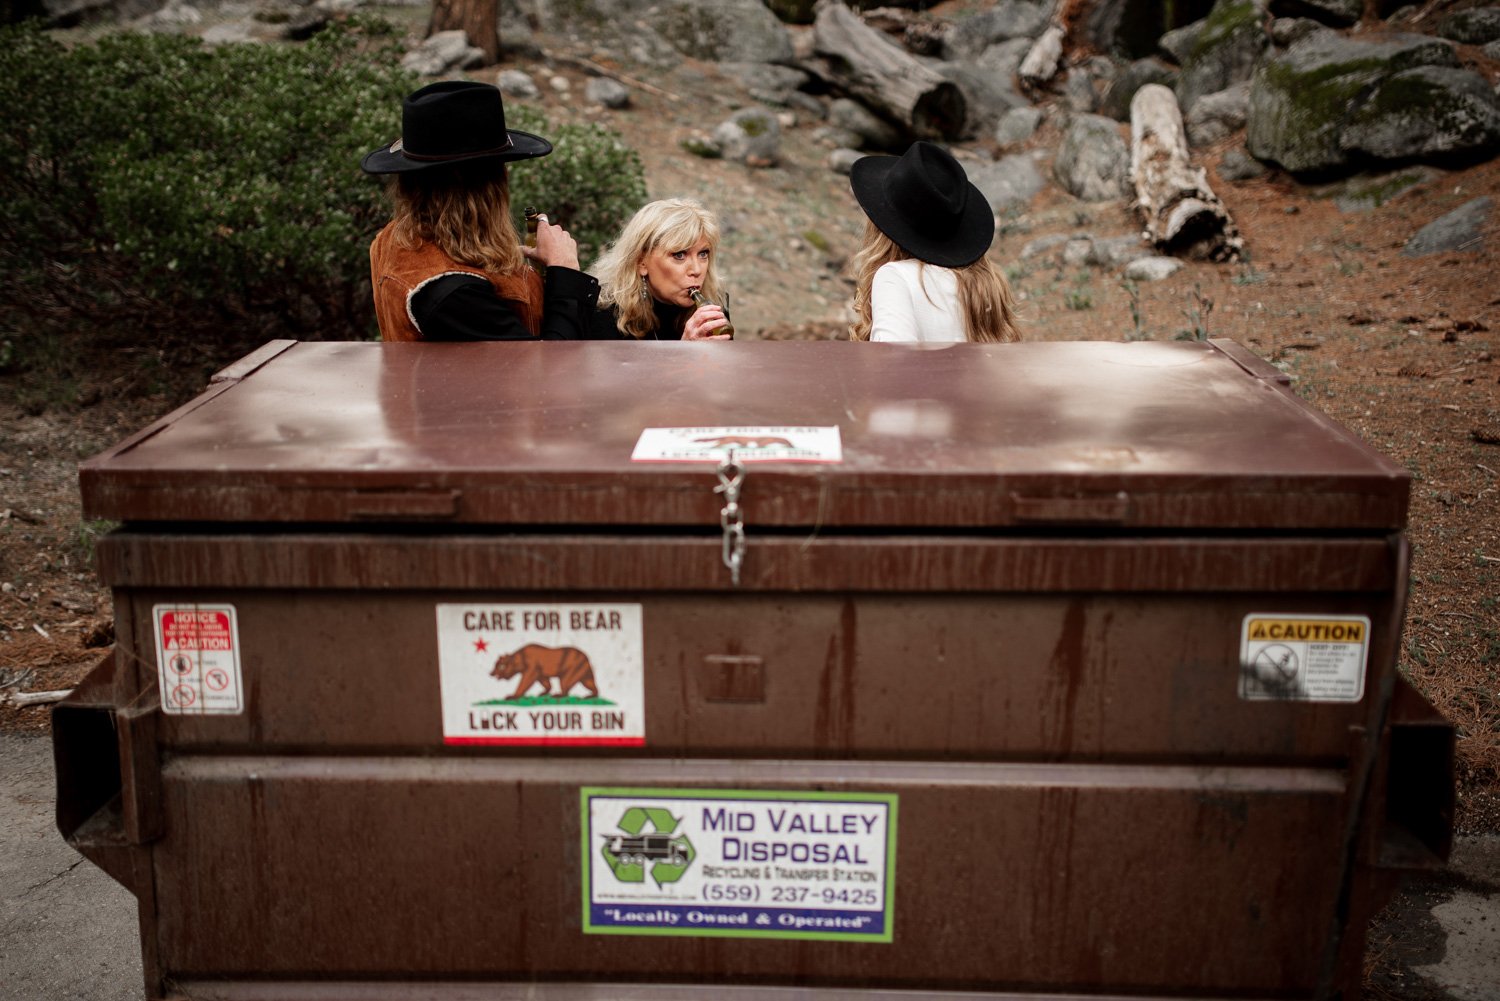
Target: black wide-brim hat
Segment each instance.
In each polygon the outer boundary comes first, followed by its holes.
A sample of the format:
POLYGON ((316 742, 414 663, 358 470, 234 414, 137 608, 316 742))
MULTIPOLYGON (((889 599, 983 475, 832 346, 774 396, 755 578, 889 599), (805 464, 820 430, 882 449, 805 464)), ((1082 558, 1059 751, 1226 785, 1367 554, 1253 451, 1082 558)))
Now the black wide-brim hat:
POLYGON ((402 136, 390 144, 365 154, 360 163, 365 172, 375 174, 401 173, 481 159, 510 162, 547 156, 553 148, 549 141, 530 133, 507 129, 502 95, 496 86, 470 81, 444 81, 423 87, 409 95, 402 104, 402 136))
POLYGON ((981 258, 993 242, 995 225, 993 211, 982 192, 969 181, 961 165, 941 146, 918 140, 901 156, 866 156, 854 162, 849 177, 855 198, 876 227, 896 244, 917 259, 943 267, 963 267, 981 258))

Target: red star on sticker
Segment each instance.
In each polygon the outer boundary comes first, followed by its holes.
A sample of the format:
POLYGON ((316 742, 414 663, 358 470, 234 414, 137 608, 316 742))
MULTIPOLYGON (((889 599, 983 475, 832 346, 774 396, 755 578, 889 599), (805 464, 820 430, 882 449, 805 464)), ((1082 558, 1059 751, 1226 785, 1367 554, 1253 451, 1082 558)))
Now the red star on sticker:
POLYGON ((475 652, 483 652, 487 651, 488 644, 487 644, 486 640, 481 637, 474 641, 475 652))

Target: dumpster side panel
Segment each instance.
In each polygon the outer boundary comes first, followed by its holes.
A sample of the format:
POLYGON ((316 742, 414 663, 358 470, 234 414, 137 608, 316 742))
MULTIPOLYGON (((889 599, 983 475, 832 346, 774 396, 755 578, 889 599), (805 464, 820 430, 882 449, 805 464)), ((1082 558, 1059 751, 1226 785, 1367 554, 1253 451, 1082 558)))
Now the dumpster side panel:
POLYGON ((1311 769, 1234 769, 870 763, 849 768, 775 761, 671 762, 640 759, 599 762, 220 757, 184 756, 166 767, 167 824, 181 833, 156 851, 160 946, 174 974, 186 977, 455 977, 708 980, 812 986, 877 982, 914 988, 1048 985, 1049 990, 1300 992, 1312 984, 1336 894, 1326 875, 1338 863, 1335 842, 1318 833, 1340 822, 1345 797, 1341 773, 1311 769), (813 787, 898 794, 901 817, 895 872, 898 913, 893 944, 581 935, 578 787, 595 782, 691 787, 739 776, 744 788, 813 787))

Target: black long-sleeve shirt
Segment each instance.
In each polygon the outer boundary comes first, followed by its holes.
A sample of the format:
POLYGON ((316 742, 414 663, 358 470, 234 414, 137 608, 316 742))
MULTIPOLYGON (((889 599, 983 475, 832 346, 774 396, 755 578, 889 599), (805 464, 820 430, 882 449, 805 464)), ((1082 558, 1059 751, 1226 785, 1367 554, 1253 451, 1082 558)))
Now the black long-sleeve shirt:
MULTIPOLYGON (((428 283, 411 298, 411 311, 425 341, 533 340, 516 311, 497 295, 493 285, 481 276, 470 274, 447 274, 428 283)), ((600 283, 588 274, 570 268, 550 266, 543 280, 543 307, 540 340, 598 339, 593 318, 596 309, 600 283)))

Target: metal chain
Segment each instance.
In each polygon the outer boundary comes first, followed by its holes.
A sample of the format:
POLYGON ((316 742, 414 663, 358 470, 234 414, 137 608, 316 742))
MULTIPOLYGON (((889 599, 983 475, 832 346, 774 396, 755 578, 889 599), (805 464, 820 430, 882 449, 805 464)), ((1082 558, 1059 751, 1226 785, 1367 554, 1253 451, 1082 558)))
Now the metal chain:
POLYGON ((720 520, 723 533, 722 542, 722 559, 725 566, 729 569, 733 586, 739 586, 741 569, 746 544, 743 512, 738 500, 745 476, 745 468, 736 460, 735 451, 732 447, 718 465, 717 473, 720 483, 713 491, 724 496, 725 503, 720 512, 720 520))

